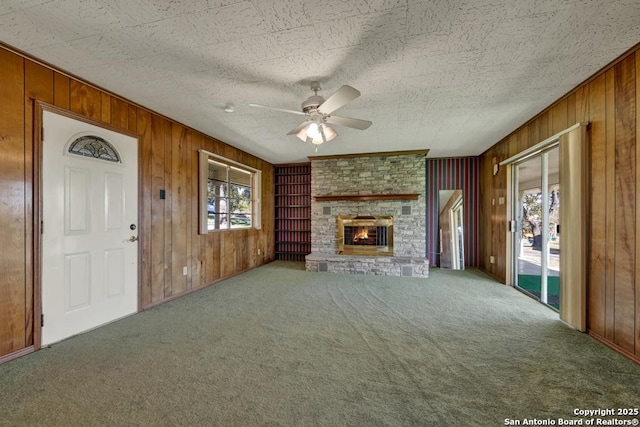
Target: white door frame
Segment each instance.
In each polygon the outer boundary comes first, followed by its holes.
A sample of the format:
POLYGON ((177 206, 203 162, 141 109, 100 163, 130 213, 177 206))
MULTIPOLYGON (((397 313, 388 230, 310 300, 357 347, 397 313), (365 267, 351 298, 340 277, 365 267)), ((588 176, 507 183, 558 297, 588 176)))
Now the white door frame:
POLYGON ((139 238, 137 253, 138 261, 137 282, 138 291, 137 312, 142 311, 142 287, 140 270, 142 265, 141 254, 141 247, 144 243, 145 236, 141 233, 142 229, 142 213, 140 207, 141 183, 140 175, 142 171, 141 164, 141 141, 139 135, 133 132, 121 129, 50 104, 34 100, 33 161, 33 198, 34 202, 33 215, 33 309, 33 343, 35 351, 42 347, 42 240, 43 208, 42 204, 43 200, 42 170, 43 164, 43 112, 47 111, 128 136, 138 140, 138 208, 137 229, 139 238))

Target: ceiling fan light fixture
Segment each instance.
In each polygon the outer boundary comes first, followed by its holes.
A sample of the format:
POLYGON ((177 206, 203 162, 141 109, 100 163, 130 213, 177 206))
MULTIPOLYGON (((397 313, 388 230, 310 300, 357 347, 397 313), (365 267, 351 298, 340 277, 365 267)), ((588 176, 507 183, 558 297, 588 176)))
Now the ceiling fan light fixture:
POLYGON ((324 143, 332 140, 337 136, 337 132, 325 123, 335 124, 359 130, 364 130, 371 126, 372 122, 365 120, 331 115, 335 111, 362 95, 357 89, 347 85, 342 86, 328 98, 325 99, 317 94, 321 87, 319 82, 315 81, 310 84, 314 94, 302 103, 302 112, 275 107, 271 107, 259 104, 248 104, 252 107, 262 108, 294 114, 306 116, 306 120, 287 133, 287 135, 294 135, 302 141, 310 143, 317 146, 324 143))
POLYGON ((325 142, 329 142, 337 136, 337 132, 327 125, 323 124, 310 123, 310 124, 295 135, 304 142, 309 142, 315 145, 319 145, 325 142))
POLYGON ((319 127, 316 123, 311 123, 307 126, 306 131, 306 135, 311 138, 313 139, 317 139, 321 138, 321 135, 319 127))
POLYGON ((335 130, 329 126, 323 123, 322 127, 324 135, 326 142, 328 142, 332 140, 337 136, 337 132, 335 132, 335 130))

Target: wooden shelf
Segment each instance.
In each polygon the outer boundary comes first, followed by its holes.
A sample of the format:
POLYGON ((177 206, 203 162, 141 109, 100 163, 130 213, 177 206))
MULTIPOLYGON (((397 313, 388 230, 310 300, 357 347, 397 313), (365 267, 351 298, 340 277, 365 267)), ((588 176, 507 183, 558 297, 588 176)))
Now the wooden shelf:
POLYGON ((294 240, 281 240, 275 243, 278 244, 290 246, 293 244, 303 246, 310 246, 311 244, 311 242, 302 242, 294 240))
POLYGON ((291 176, 308 176, 309 174, 309 173, 305 171, 306 172, 290 172, 292 173, 284 172, 285 173, 280 172, 276 172, 275 175, 278 176, 286 177, 291 176))
POLYGON ((310 253, 311 245, 311 231, 310 227, 311 219, 311 170, 310 163, 280 167, 275 165, 275 227, 276 231, 275 238, 276 259, 303 261, 306 254, 310 253))
POLYGON ((419 193, 412 193, 408 194, 389 194, 355 195, 341 195, 319 196, 314 197, 317 202, 340 201, 368 201, 391 200, 415 200, 419 199, 420 195, 419 193))
MULTIPOLYGON (((309 221, 312 219, 309 217, 277 217, 276 219, 277 221, 290 220, 302 220, 309 221)), ((309 231, 310 233, 310 230, 309 231)))

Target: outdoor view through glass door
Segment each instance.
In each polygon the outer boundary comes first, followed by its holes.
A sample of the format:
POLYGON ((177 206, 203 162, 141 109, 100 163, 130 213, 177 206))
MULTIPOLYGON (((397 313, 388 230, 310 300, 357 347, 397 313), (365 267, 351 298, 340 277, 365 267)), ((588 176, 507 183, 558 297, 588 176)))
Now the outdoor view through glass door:
POLYGON ((560 266, 560 196, 559 173, 559 149, 557 146, 514 165, 513 174, 513 207, 517 225, 515 229, 513 247, 515 252, 514 283, 516 287, 534 297, 541 302, 559 310, 560 266))

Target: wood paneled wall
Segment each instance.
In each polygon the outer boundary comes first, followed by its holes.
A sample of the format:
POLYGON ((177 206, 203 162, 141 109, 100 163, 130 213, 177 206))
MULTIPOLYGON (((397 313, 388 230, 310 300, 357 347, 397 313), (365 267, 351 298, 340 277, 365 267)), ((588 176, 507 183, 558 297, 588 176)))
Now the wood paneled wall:
POLYGON ((273 166, 269 163, 113 95, 0 46, 0 179, 0 240, 2 244, 0 257, 0 357, 21 351, 33 345, 34 279, 33 223, 34 219, 33 181, 34 171, 33 117, 34 100, 42 101, 109 125, 138 135, 140 147, 139 176, 140 182, 139 212, 141 307, 147 308, 268 262, 274 260, 274 189, 273 166), (198 152, 201 148, 262 170, 262 230, 235 230, 198 235, 198 152), (166 200, 159 199, 160 189, 166 190, 166 200), (189 274, 183 277, 182 266, 188 266, 189 274))
POLYGON ((637 105, 640 95, 640 50, 637 46, 538 115, 481 155, 480 171, 481 191, 480 226, 481 231, 480 266, 500 281, 506 281, 506 206, 498 203, 499 197, 507 197, 506 169, 502 167, 497 175, 492 174, 493 165, 549 137, 578 122, 589 122, 590 164, 590 189, 588 278, 587 325, 589 333, 619 351, 640 361, 640 293, 636 290, 640 282, 640 243, 636 237, 640 234, 640 210, 637 205, 640 200, 640 175, 638 171, 640 152, 636 144, 640 130, 640 109, 637 105), (493 265, 488 261, 493 254, 496 260, 493 265))

